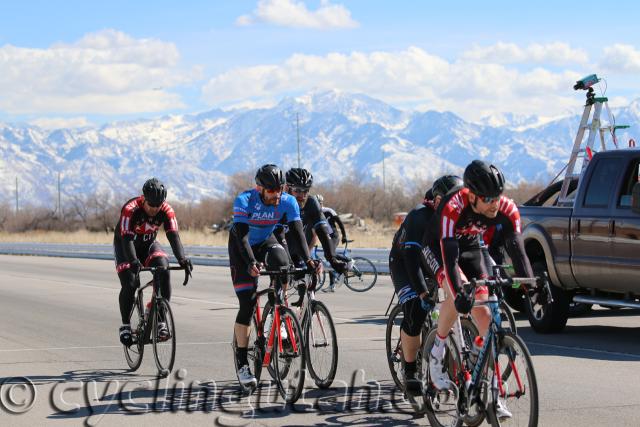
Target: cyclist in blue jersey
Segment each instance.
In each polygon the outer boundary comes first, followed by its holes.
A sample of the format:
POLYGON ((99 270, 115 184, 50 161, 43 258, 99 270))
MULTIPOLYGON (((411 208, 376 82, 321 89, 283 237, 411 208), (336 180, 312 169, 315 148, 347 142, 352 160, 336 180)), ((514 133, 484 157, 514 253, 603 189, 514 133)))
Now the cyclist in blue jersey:
POLYGON ((302 249, 301 254, 302 261, 311 269, 319 269, 318 264, 311 259, 306 244, 298 204, 293 196, 283 193, 284 181, 283 173, 276 165, 266 164, 258 170, 255 178, 256 188, 244 192, 236 197, 233 208, 233 224, 229 234, 228 248, 232 281, 240 307, 236 317, 234 331, 236 342, 236 358, 238 378, 243 387, 257 387, 257 380, 250 370, 247 355, 250 320, 256 303, 256 292, 261 262, 269 270, 276 270, 289 265, 289 256, 286 250, 277 240, 273 233, 279 221, 285 216, 293 238, 302 249))

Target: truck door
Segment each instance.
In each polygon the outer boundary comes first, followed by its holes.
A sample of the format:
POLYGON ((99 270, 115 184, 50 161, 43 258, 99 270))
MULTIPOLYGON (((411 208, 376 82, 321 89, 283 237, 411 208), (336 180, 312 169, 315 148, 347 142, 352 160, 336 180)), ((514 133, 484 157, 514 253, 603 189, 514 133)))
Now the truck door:
POLYGON ((611 220, 613 200, 615 196, 618 181, 624 162, 622 157, 607 157, 598 158, 589 168, 583 179, 584 190, 579 193, 575 203, 574 214, 571 220, 572 258, 571 264, 574 276, 579 286, 594 288, 602 288, 606 283, 613 282, 611 274, 612 242, 611 220))
POLYGON ((613 247, 612 268, 614 269, 615 287, 620 290, 632 292, 636 294, 640 294, 640 215, 631 211, 631 197, 633 185, 638 182, 640 158, 635 158, 629 164, 621 181, 620 190, 617 195, 613 218, 613 247))

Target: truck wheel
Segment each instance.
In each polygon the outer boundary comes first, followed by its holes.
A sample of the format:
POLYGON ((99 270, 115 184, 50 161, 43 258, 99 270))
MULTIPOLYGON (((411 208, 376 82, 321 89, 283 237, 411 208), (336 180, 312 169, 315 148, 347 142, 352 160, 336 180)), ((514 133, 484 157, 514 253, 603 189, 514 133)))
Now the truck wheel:
POLYGON ((526 312, 526 310, 523 291, 520 289, 514 289, 510 287, 505 287, 503 290, 505 300, 510 307, 514 310, 520 312, 526 312))
MULTIPOLYGON (((550 285, 553 302, 546 304, 532 304, 531 298, 527 297, 525 303, 530 324, 535 331, 539 333, 550 333, 559 332, 563 330, 566 324, 569 313, 569 305, 570 299, 565 291, 551 283, 550 285)), ((532 268, 535 275, 539 276, 548 270, 544 261, 537 261, 532 264, 532 268)))

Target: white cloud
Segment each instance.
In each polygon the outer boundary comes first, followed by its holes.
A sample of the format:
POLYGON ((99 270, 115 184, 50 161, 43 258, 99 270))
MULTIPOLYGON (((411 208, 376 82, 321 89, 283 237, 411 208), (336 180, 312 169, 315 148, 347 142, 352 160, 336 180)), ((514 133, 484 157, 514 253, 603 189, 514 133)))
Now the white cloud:
POLYGON ((574 49, 568 44, 559 42, 546 44, 531 44, 526 47, 521 47, 512 43, 499 42, 494 45, 485 47, 476 47, 468 51, 463 53, 462 58, 476 62, 485 62, 506 64, 521 63, 529 63, 553 65, 563 65, 584 64, 588 62, 588 53, 582 49, 574 49))
POLYGON ((604 48, 604 56, 601 62, 600 67, 611 72, 628 73, 636 73, 640 72, 640 51, 636 50, 634 46, 623 44, 615 44, 611 46, 604 48))
POLYGON ((179 96, 165 89, 189 82, 195 77, 194 72, 186 72, 178 68, 179 53, 174 44, 152 39, 135 39, 121 32, 113 30, 105 30, 89 34, 76 42, 69 44, 56 44, 46 49, 25 48, 8 45, 0 46, 0 109, 11 114, 38 113, 122 114, 160 111, 183 106, 179 96))
POLYGON ((280 98, 285 94, 305 92, 315 88, 322 90, 337 89, 347 92, 364 93, 398 106, 410 108, 421 107, 425 109, 456 112, 467 119, 475 120, 497 112, 507 112, 548 116, 566 114, 568 108, 576 107, 575 92, 570 88, 581 75, 573 71, 553 72, 540 67, 524 71, 501 64, 477 63, 466 60, 450 62, 414 46, 400 52, 353 52, 349 54, 331 53, 323 56, 295 54, 279 65, 262 65, 233 69, 212 78, 203 88, 203 98, 212 105, 236 104, 245 100, 257 101, 280 98))
POLYGON ((301 28, 323 29, 346 28, 354 28, 358 26, 358 23, 352 19, 350 11, 342 5, 331 4, 329 0, 322 0, 319 8, 314 11, 309 10, 303 1, 289 0, 260 0, 255 10, 250 15, 243 15, 237 18, 236 24, 240 26, 245 26, 252 25, 256 23, 263 23, 286 27, 301 28))
POLYGON ((44 118, 39 118, 29 123, 40 127, 44 129, 55 130, 53 129, 72 128, 78 128, 82 127, 93 126, 94 124, 88 121, 86 117, 73 117, 69 118, 51 117, 42 117, 44 118))

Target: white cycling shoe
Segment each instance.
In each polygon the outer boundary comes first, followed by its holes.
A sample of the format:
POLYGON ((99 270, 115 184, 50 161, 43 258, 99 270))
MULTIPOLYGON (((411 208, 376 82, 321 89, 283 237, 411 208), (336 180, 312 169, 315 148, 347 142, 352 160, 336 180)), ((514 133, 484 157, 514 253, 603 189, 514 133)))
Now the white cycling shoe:
POLYGON ((443 361, 437 358, 432 354, 430 354, 429 361, 429 369, 431 381, 438 390, 443 390, 449 388, 450 380, 448 375, 444 368, 443 361))
POLYGON ((251 371, 248 365, 243 365, 238 369, 237 373, 238 379, 240 383, 243 388, 255 388, 257 385, 257 380, 251 371))
POLYGON ((506 403, 501 399, 499 398, 496 404, 496 413, 497 417, 501 420, 512 418, 512 414, 507 407, 506 403))

